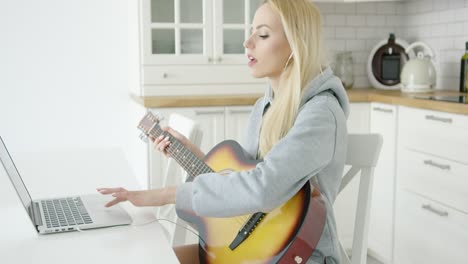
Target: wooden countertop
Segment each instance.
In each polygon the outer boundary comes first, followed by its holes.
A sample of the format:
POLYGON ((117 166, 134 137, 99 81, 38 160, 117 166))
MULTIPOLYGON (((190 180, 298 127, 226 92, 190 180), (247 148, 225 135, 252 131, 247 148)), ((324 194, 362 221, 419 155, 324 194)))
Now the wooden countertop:
MULTIPOLYGON (((351 103, 377 102, 433 110, 468 115, 468 102, 464 104, 413 98, 413 96, 422 95, 467 95, 451 91, 437 91, 430 93, 411 94, 403 93, 398 90, 391 91, 372 89, 352 89, 347 92, 351 103)), ((243 95, 205 95, 183 96, 156 96, 144 97, 132 95, 133 99, 145 107, 150 108, 185 107, 223 106, 240 105, 253 105, 257 99, 264 94, 245 94, 243 95)))

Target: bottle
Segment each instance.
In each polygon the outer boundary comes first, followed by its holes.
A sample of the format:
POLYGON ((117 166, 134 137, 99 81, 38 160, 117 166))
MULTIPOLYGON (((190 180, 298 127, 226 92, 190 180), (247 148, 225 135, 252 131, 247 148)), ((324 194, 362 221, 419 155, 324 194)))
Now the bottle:
POLYGON ((354 83, 353 68, 353 61, 352 54, 349 50, 344 52, 338 53, 336 57, 336 64, 335 73, 341 80, 345 89, 348 90, 352 88, 354 83))
POLYGON ((464 93, 468 93, 468 42, 465 43, 466 49, 466 51, 464 55, 462 56, 461 61, 461 65, 460 84, 460 92, 464 93))

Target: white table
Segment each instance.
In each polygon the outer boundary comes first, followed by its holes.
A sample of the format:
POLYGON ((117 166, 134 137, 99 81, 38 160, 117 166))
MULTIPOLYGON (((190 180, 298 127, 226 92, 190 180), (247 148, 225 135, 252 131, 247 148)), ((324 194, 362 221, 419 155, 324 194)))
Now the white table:
MULTIPOLYGON (((143 263, 179 263, 167 239, 167 235, 159 223, 155 220, 152 208, 137 208, 127 202, 122 205, 133 218, 134 222, 131 226, 116 227, 58 234, 38 235, 2 167, 0 167, 0 263, 114 263, 143 263)), ((29 153, 25 155, 13 155, 14 160, 28 188, 33 199, 55 197, 67 195, 93 193, 97 187, 104 187, 123 186, 129 189, 138 189, 136 181, 126 161, 122 152, 117 149, 78 150, 43 153, 29 153)))

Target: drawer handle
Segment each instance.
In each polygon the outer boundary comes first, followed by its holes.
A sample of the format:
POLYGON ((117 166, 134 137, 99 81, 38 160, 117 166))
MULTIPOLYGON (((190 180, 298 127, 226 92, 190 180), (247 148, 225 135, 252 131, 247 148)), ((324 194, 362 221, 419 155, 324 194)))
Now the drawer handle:
POLYGON ((450 170, 452 166, 448 165, 439 164, 431 160, 424 160, 424 164, 427 165, 431 166, 436 167, 443 170, 450 170))
POLYGON ((393 113, 393 110, 392 109, 388 109, 379 107, 373 107, 373 110, 376 111, 387 113, 393 113))
POLYGON ((240 114, 249 113, 251 112, 250 108, 249 110, 229 110, 227 111, 231 114, 240 114))
POLYGON ((196 115, 200 115, 215 114, 223 114, 224 112, 224 110, 196 110, 195 113, 196 115))
POLYGON ((432 115, 427 115, 424 117, 428 120, 437 121, 447 123, 451 123, 453 122, 452 118, 445 118, 439 117, 432 115))
POLYGON ((441 211, 432 207, 432 206, 428 204, 424 204, 423 203, 422 208, 438 215, 442 217, 446 217, 448 216, 448 212, 446 211, 441 211))

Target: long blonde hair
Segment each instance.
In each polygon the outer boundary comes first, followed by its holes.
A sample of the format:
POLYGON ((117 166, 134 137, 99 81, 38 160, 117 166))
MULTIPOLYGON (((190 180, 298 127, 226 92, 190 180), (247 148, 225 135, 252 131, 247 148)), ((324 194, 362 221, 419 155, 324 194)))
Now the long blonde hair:
POLYGON ((279 86, 274 96, 273 102, 264 116, 260 134, 259 149, 259 157, 263 158, 279 140, 285 136, 294 124, 296 117, 298 113, 303 91, 308 82, 320 73, 322 66, 326 64, 321 29, 321 18, 319 10, 312 4, 310 0, 265 0, 263 4, 267 3, 280 15, 284 31, 292 52, 292 58, 287 63, 283 72, 280 77, 279 86))

